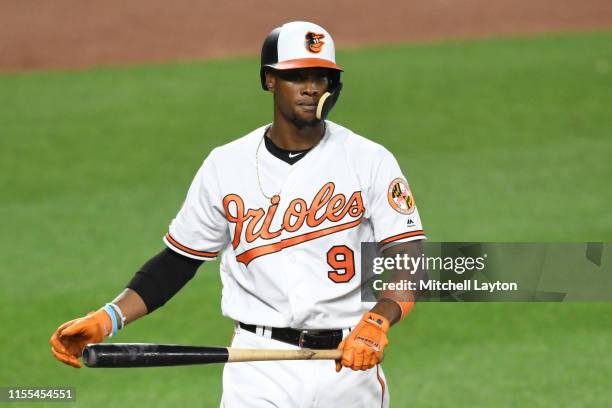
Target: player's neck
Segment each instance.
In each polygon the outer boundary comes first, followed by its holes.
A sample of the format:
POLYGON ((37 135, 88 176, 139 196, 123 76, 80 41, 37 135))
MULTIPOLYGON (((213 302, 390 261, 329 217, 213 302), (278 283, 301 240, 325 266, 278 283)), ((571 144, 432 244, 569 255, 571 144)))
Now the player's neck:
POLYGON ((316 145, 323 136, 325 129, 325 125, 323 121, 319 122, 312 126, 306 126, 298 127, 291 123, 286 121, 277 121, 275 120, 269 130, 267 135, 274 143, 274 144, 282 149, 293 151, 310 149, 316 145))

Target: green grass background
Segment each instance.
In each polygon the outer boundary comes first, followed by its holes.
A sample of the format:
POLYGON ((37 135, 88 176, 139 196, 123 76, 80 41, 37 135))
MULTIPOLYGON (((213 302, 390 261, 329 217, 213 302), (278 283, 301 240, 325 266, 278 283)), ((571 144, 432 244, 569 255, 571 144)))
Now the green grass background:
MULTIPOLYGON (((136 67, 101 68, 74 72, 45 72, 0 75, 0 151, 1 287, 0 386, 75 386, 78 402, 68 406, 107 407, 217 406, 220 395, 222 366, 152 369, 76 370, 54 361, 46 341, 59 324, 96 308, 116 295, 145 260, 162 248, 161 237, 181 204, 192 176, 209 150, 271 120, 271 97, 260 90, 256 58, 136 67)), ((338 60, 345 69, 345 90, 330 118, 382 144, 394 152, 411 183, 430 241, 612 241, 612 165, 612 32, 601 32, 369 48, 339 53, 338 60)), ((418 304, 411 316, 391 331, 385 367, 394 407, 503 406, 608 406, 612 404, 612 303, 418 304)), ((230 339, 233 323, 220 317, 220 283, 216 263, 206 263, 193 281, 164 308, 128 327, 117 340, 226 345, 230 339)))

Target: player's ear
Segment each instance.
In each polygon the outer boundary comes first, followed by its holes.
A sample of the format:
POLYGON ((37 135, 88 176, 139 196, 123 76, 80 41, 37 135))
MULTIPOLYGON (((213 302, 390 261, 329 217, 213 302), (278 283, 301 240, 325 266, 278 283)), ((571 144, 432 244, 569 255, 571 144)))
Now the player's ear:
POLYGON ((272 70, 266 68, 265 73, 265 83, 267 88, 270 92, 274 92, 276 83, 276 76, 272 70))

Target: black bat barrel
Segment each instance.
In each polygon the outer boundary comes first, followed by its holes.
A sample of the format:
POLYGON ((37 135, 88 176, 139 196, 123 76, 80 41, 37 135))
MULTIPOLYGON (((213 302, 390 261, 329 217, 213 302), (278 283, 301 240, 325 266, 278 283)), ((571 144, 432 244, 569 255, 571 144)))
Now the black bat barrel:
POLYGON ((85 347, 82 358, 85 365, 89 367, 104 368, 147 367, 170 366, 216 363, 223 363, 228 361, 228 348, 220 347, 188 346, 184 345, 137 343, 115 343, 103 344, 91 344, 85 347))

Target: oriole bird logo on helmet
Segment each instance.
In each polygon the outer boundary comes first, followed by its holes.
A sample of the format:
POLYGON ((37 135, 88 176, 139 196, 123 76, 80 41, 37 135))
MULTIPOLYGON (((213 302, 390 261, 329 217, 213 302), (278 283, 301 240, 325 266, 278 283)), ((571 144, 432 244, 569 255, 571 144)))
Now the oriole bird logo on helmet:
POLYGON ((320 34, 312 32, 308 32, 305 37, 305 45, 307 50, 313 53, 318 53, 321 51, 322 47, 325 43, 322 39, 325 38, 324 34, 320 34))

